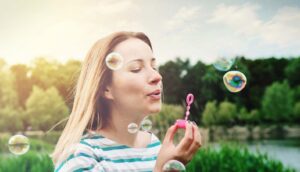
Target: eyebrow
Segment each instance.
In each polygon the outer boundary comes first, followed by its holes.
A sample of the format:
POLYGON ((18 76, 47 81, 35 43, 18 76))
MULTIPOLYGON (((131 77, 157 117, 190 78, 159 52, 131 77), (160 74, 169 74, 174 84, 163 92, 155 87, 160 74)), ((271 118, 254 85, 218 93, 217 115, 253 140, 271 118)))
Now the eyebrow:
MULTIPOLYGON (((136 61, 141 62, 145 61, 142 59, 134 59, 130 61, 126 64, 136 61)), ((151 57, 151 62, 155 62, 156 60, 157 59, 153 57, 152 59, 151 57)))

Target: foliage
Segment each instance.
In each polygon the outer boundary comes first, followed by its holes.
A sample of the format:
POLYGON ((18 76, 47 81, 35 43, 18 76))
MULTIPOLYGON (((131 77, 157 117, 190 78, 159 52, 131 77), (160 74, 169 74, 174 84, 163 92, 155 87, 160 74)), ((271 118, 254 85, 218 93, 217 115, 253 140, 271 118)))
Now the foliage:
POLYGON ((52 172, 54 171, 54 167, 52 162, 51 159, 48 154, 35 152, 29 152, 25 154, 20 156, 12 156, 4 158, 5 157, 0 157, 0 172, 52 172))
POLYGON ((2 62, 2 68, 0 68, 0 76, 1 80, 0 85, 0 131, 15 131, 23 128, 23 125, 21 117, 22 117, 22 110, 18 105, 18 99, 17 94, 14 88, 14 77, 9 70, 5 70, 4 66, 4 62, 2 62), (21 120, 16 120, 16 119, 20 119, 21 120))
POLYGON ((52 126, 68 115, 68 109, 63 99, 59 94, 56 88, 52 87, 46 90, 45 91, 35 86, 34 85, 32 93, 28 99, 26 103, 26 114, 28 117, 29 123, 32 127, 34 130, 40 129, 44 131, 48 130, 52 126))
POLYGON ((216 101, 211 101, 213 102, 207 102, 206 106, 205 104, 205 109, 202 115, 202 121, 204 125, 209 126, 215 124, 216 124, 216 116, 218 111, 216 103, 216 101))
POLYGON ((262 113, 264 118, 273 121, 277 122, 288 121, 293 120, 290 118, 292 113, 293 107, 293 97, 294 99, 293 93, 290 88, 287 82, 286 81, 282 83, 276 82, 271 85, 271 86, 267 87, 267 88, 262 100, 262 113))
POLYGON ((157 135, 161 140, 163 139, 166 132, 169 127, 174 124, 177 119, 182 119, 184 114, 183 108, 181 106, 177 105, 172 105, 164 104, 163 106, 162 104, 162 109, 158 114, 154 114, 149 117, 153 124, 152 128, 155 129, 157 129, 157 135))
POLYGON ((281 172, 293 172, 296 170, 284 167, 282 163, 279 161, 274 160, 269 158, 267 155, 259 153, 255 154, 251 153, 245 148, 241 148, 237 145, 233 146, 228 144, 222 144, 220 149, 206 148, 200 149, 189 164, 188 163, 186 172, 246 172, 250 172, 254 171, 259 172, 274 172, 272 171, 281 172))

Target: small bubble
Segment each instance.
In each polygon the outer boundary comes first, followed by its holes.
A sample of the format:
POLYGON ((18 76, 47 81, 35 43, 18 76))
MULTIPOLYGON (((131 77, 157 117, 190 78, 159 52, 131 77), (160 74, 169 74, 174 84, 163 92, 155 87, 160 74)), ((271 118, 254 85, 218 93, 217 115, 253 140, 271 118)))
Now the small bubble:
POLYGON ((9 139, 8 143, 9 151, 12 153, 16 155, 21 155, 27 153, 30 147, 29 140, 26 136, 19 134, 13 136, 9 139))
POLYGON ((105 61, 108 68, 112 70, 117 70, 121 68, 123 64, 123 58, 119 53, 113 52, 111 53, 109 53, 106 57, 105 61))
POLYGON ((220 57, 221 58, 217 58, 215 62, 214 61, 213 65, 217 70, 222 71, 227 71, 231 68, 235 61, 235 59, 234 58, 230 58, 220 57))
POLYGON ((151 120, 147 119, 144 119, 141 123, 141 128, 145 131, 150 131, 152 127, 152 124, 151 120))
POLYGON ((163 167, 163 172, 185 172, 186 170, 185 166, 179 161, 175 160, 169 160, 163 167))
POLYGON ((139 128, 137 124, 135 123, 130 123, 128 126, 128 132, 132 134, 136 133, 137 131, 138 133, 139 128))

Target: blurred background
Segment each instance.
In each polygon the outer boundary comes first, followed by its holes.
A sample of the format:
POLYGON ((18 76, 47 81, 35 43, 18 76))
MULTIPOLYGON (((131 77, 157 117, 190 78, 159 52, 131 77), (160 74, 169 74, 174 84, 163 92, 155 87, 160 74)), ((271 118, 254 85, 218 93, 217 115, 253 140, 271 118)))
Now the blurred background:
POLYGON ((200 128, 204 139, 204 146, 187 166, 187 171, 300 171, 300 23, 300 2, 291 0, 240 1, 234 0, 214 1, 170 1, 122 0, 58 1, 18 0, 8 1, 0 0, 0 155, 0 171, 53 171, 53 165, 48 155, 53 149, 65 124, 72 107, 74 86, 80 70, 81 63, 92 44, 100 38, 115 31, 140 31, 148 35, 153 44, 154 54, 158 61, 159 71, 163 75, 164 91, 163 110, 149 118, 153 121, 152 131, 163 139, 166 129, 179 118, 184 118, 186 108, 185 98, 188 93, 194 93, 195 100, 191 107, 190 120, 195 121, 200 128), (223 82, 224 71, 217 70, 214 65, 220 57, 235 60, 230 69, 242 72, 247 79, 245 88, 235 93, 230 92, 223 82), (8 141, 14 134, 22 134, 29 138, 30 150, 23 155, 14 155, 9 151, 8 141))

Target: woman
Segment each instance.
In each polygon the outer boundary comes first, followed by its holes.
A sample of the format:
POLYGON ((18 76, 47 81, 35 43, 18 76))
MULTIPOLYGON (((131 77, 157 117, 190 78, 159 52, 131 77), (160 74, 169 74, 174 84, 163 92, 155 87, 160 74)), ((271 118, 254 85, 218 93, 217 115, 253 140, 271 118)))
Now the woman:
POLYGON ((192 159, 193 156, 201 145, 201 137, 196 125, 192 123, 186 123, 186 129, 185 136, 176 147, 173 143, 173 137, 177 129, 176 125, 171 126, 168 130, 162 144, 155 135, 149 132, 141 131, 134 133, 128 132, 127 128, 130 123, 134 123, 139 124, 147 115, 161 111, 162 76, 157 71, 151 43, 149 39, 145 34, 138 32, 116 32, 96 42, 88 53, 82 67, 76 88, 74 103, 73 108, 68 121, 59 139, 52 156, 56 171, 149 171, 162 171, 163 166, 168 160, 175 159, 180 161, 185 164, 192 159), (111 70, 106 63, 106 57, 111 53, 118 53, 123 61, 122 66, 117 70, 111 70))

